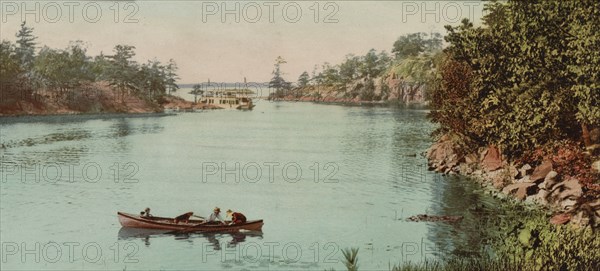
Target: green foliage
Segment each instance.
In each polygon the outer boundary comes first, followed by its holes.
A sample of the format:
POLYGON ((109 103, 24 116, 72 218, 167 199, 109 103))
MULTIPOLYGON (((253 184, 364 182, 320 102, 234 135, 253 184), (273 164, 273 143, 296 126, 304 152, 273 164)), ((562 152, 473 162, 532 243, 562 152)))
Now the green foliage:
POLYGON ((322 83, 323 85, 328 86, 333 86, 338 85, 341 83, 341 79, 338 68, 334 66, 332 66, 327 62, 323 64, 322 68, 323 72, 321 73, 322 83))
POLYGON ((33 70, 38 77, 42 85, 52 89, 65 90, 72 89, 80 85, 84 82, 94 81, 95 77, 92 72, 90 58, 86 54, 86 50, 81 42, 74 42, 69 45, 69 47, 63 50, 52 49, 48 47, 42 48, 35 60, 33 70))
POLYGON ((578 229, 574 229, 566 225, 556 226, 548 223, 548 218, 543 215, 536 215, 530 219, 525 223, 520 223, 506 230, 504 238, 497 240, 496 250, 496 254, 500 256, 505 260, 515 262, 524 262, 532 270, 540 270, 551 266, 553 270, 593 270, 593 268, 600 266, 600 250, 591 248, 596 248, 600 247, 600 240, 597 236, 590 228, 578 229))
POLYGON ((358 69, 358 71, 361 77, 366 78, 374 78, 382 74, 387 68, 391 60, 385 51, 381 51, 378 55, 374 49, 372 49, 363 57, 358 69))
POLYGON ((290 89, 291 85, 291 83, 286 81, 283 77, 282 78, 283 73, 281 70, 281 65, 287 63, 280 55, 275 61, 274 68, 273 73, 272 71, 273 77, 269 83, 269 88, 273 88, 275 91, 274 95, 278 97, 283 97, 285 91, 290 89))
MULTIPOLYGON (((7 40, 0 43, 0 84, 2 84, 2 96, 12 98, 7 100, 13 102, 24 99, 31 99, 36 90, 58 90, 58 98, 67 98, 71 101, 77 101, 86 99, 79 93, 72 93, 82 86, 94 81, 106 80, 124 95, 126 91, 139 94, 145 94, 148 98, 156 100, 169 91, 175 91, 178 87, 177 64, 171 59, 166 66, 155 60, 139 66, 133 59, 135 55, 135 47, 124 45, 115 45, 114 54, 108 56, 101 54, 93 58, 87 55, 87 50, 81 41, 71 42, 66 49, 54 49, 44 46, 36 56, 35 52, 36 38, 33 34, 33 29, 28 27, 23 23, 17 35, 17 47, 7 40)), ((70 108, 94 108, 94 104, 85 105, 81 104, 75 104, 70 108)))
POLYGON ((375 100, 375 98, 376 98, 374 93, 375 89, 375 84, 373 79, 367 79, 364 85, 359 85, 359 92, 360 90, 359 96, 361 100, 368 101, 375 100))
POLYGON ((137 63, 131 59, 135 56, 135 47, 127 45, 117 45, 114 49, 114 55, 108 56, 110 67, 107 71, 107 77, 111 85, 121 91, 131 90, 135 90, 137 63))
POLYGON ((430 38, 426 39, 428 35, 425 33, 411 33, 400 37, 394 42, 392 51, 395 55, 396 59, 402 59, 410 57, 415 57, 422 53, 427 52, 427 51, 432 52, 441 50, 442 46, 442 37, 440 33, 432 33, 430 38))
POLYGON ((441 34, 434 32, 428 40, 425 33, 414 33, 399 38, 394 45, 394 51, 396 58, 394 59, 385 51, 378 52, 374 49, 369 50, 365 55, 357 56, 350 54, 346 56, 343 62, 337 65, 332 65, 326 62, 321 67, 321 71, 317 73, 317 65, 313 71, 311 81, 313 85, 322 85, 338 91, 343 91, 346 98, 359 98, 366 101, 375 101, 388 98, 390 94, 390 88, 387 81, 388 76, 394 76, 394 78, 402 78, 402 91, 411 96, 424 87, 433 79, 435 68, 439 60, 442 43, 441 34), (375 82, 380 83, 377 88, 375 82))
MULTIPOLYGON (((436 77, 436 68, 440 65, 442 54, 439 52, 432 55, 428 54, 420 54, 422 55, 408 57, 397 61, 391 67, 389 73, 394 75, 394 78, 397 78, 401 79, 404 88, 409 87, 408 91, 424 88, 435 83, 436 77)), ((427 100, 432 99, 426 90, 425 93, 427 100)))
POLYGON ((0 83, 2 86, 15 84, 17 78, 23 71, 20 65, 19 58, 16 52, 15 46, 11 42, 7 41, 3 41, 0 45, 0 83))
POLYGON ((169 94, 174 91, 175 91, 180 88, 179 87, 176 83, 179 78, 176 73, 178 69, 178 67, 176 63, 173 59, 170 59, 169 62, 164 69, 165 69, 165 85, 169 93, 169 94))
MULTIPOLYGON (((520 219, 505 219, 498 221, 499 231, 492 241, 493 253, 475 257, 451 257, 445 260, 426 260, 420 263, 405 263, 392 266, 391 271, 446 270, 488 270, 492 271, 517 270, 596 270, 600 263, 600 240, 597 233, 593 232, 590 228, 577 229, 567 225, 556 226, 548 223, 548 215, 538 210, 526 210, 516 206, 507 206, 507 212, 517 211, 524 217, 520 219)), ((348 270, 359 270, 356 265, 358 256, 358 249, 343 249, 344 263, 348 270)), ((491 231, 495 229, 487 229, 491 231)))
POLYGON ((347 55, 343 63, 340 64, 339 70, 340 80, 341 78, 343 84, 345 84, 350 83, 350 82, 358 77, 358 70, 361 65, 361 58, 357 56, 351 55, 347 55))
POLYGON ((168 87, 169 81, 169 77, 166 71, 168 69, 158 61, 154 60, 142 65, 141 66, 135 75, 135 89, 139 92, 144 92, 148 93, 151 98, 155 98, 161 96, 166 93, 168 87))
POLYGON ((16 34, 18 46, 16 52, 17 56, 19 59, 21 66, 24 70, 29 70, 32 66, 34 61, 35 51, 35 41, 37 37, 33 35, 33 28, 26 26, 26 21, 22 22, 20 30, 16 34))
POLYGON ((305 71, 299 76, 298 81, 298 87, 303 88, 307 86, 309 86, 308 85, 310 78, 308 74, 309 73, 305 71))
POLYGON ((342 250, 342 251, 344 263, 348 271, 357 271, 358 269, 358 257, 357 257, 359 249, 357 248, 349 248, 342 250))
POLYGON ((484 19, 485 27, 475 27, 465 19, 461 25, 454 27, 446 26, 450 34, 445 38, 451 45, 445 50, 446 61, 439 71, 439 76, 432 102, 432 120, 441 124, 440 132, 450 132, 459 136, 463 142, 475 143, 474 147, 492 144, 500 145, 506 154, 516 156, 527 150, 564 138, 580 138, 582 125, 600 125, 600 111, 598 104, 600 100, 599 54, 600 37, 593 29, 600 27, 600 16, 589 16, 600 9, 600 5, 594 1, 509 1, 505 3, 492 2, 485 5, 489 13, 484 19), (452 94, 450 99, 442 98, 452 94))

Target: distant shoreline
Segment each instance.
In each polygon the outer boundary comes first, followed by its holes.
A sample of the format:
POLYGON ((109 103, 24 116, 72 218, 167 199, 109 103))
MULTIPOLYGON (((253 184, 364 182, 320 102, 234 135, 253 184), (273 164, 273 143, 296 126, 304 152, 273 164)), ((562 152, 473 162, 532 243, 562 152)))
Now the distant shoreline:
POLYGON ((167 94, 161 96, 149 97, 133 92, 122 92, 114 90, 107 82, 95 82, 78 89, 66 92, 54 91, 43 91, 31 93, 31 96, 24 97, 17 95, 7 95, 0 102, 0 117, 39 116, 70 115, 137 114, 162 114, 169 111, 192 110, 217 109, 216 106, 199 103, 194 103, 179 97, 167 94))

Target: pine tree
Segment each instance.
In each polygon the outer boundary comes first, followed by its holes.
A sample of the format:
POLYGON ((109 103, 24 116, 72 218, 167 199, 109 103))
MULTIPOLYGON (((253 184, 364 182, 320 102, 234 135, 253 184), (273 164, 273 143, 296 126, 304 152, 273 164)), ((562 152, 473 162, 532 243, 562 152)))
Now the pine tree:
POLYGON ((307 86, 309 81, 309 76, 307 71, 305 71, 299 76, 298 81, 298 87, 303 88, 307 86))
POLYGON ((17 39, 16 43, 18 44, 16 51, 18 57, 20 61, 21 67, 25 70, 30 70, 33 65, 35 53, 35 41, 37 37, 33 35, 33 28, 27 27, 25 21, 21 23, 21 28, 16 35, 17 39))
POLYGON ((275 89, 275 95, 279 97, 283 95, 283 91, 289 89, 291 85, 290 83, 284 80, 282 76, 281 65, 287 63, 280 55, 275 61, 273 75, 274 75, 270 82, 269 83, 269 88, 271 88, 275 89))
POLYGON ((176 83, 176 82, 179 78, 177 74, 176 73, 178 69, 177 65, 173 59, 170 59, 169 62, 166 67, 166 86, 168 90, 169 95, 172 91, 176 91, 179 87, 176 83))

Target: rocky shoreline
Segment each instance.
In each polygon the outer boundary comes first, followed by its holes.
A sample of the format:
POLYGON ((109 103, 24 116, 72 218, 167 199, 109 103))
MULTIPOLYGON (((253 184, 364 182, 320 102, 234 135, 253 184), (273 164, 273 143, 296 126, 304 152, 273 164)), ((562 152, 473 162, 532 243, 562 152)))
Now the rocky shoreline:
POLYGON ((379 77, 373 78, 371 83, 369 78, 360 78, 344 85, 310 85, 283 91, 280 93, 270 95, 268 99, 279 101, 308 102, 331 104, 356 105, 387 105, 391 104, 422 105, 427 105, 426 92, 424 85, 420 84, 415 84, 407 82, 393 73, 379 77))
POLYGON ((291 95, 280 98, 270 99, 275 101, 296 102, 309 102, 327 104, 351 105, 360 106, 377 106, 388 105, 390 102, 380 101, 369 101, 361 100, 358 98, 351 99, 349 98, 341 98, 329 96, 321 97, 308 96, 296 97, 291 95))
POLYGON ((3 97, 0 101, 0 117, 5 116, 32 116, 55 115, 101 114, 111 114, 115 113, 134 114, 143 114, 188 111, 212 109, 221 109, 217 106, 200 103, 194 103, 172 95, 165 95, 157 99, 153 99, 132 93, 127 92, 123 93, 116 91, 106 82, 95 82, 70 92, 50 91, 45 91, 37 92, 27 99, 20 97, 3 97))
MULTIPOLYGON (((458 174, 470 177, 485 187, 490 188, 499 195, 507 195, 521 202, 537 204, 545 207, 555 213, 549 222, 555 224, 565 224, 569 223, 579 227, 591 226, 593 228, 600 226, 600 197, 586 195, 585 188, 577 178, 563 174, 558 173, 551 159, 546 159, 535 164, 521 163, 509 160, 501 153, 500 149, 494 146, 489 146, 485 148, 479 148, 477 152, 462 154, 459 147, 453 142, 449 136, 445 135, 431 146, 426 155, 430 169, 445 174, 458 174)), ((600 171, 600 159, 589 165, 596 172, 600 171)))

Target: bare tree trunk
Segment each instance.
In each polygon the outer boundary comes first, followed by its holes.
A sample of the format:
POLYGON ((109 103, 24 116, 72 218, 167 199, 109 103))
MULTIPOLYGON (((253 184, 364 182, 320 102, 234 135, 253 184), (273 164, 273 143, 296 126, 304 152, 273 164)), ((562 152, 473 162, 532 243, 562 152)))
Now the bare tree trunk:
POLYGON ((583 122, 581 124, 582 131, 582 135, 585 146, 587 147, 591 145, 591 138, 590 138, 588 126, 583 122))

